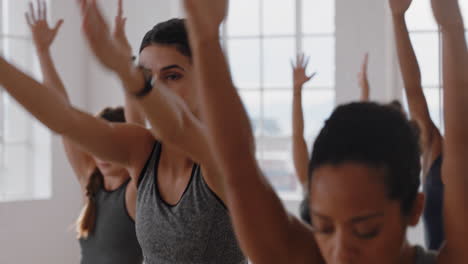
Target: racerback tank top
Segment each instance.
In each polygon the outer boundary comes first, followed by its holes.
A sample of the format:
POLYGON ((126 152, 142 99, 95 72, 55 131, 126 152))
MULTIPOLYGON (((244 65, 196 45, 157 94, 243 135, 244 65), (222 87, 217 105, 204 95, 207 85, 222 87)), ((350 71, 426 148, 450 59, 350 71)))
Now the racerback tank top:
POLYGON ((199 165, 194 165, 191 178, 179 202, 175 205, 171 205, 165 202, 160 195, 157 182, 158 175, 157 171, 162 148, 161 144, 157 143, 140 177, 138 189, 136 227, 138 239, 142 247, 145 264, 170 264, 174 263, 183 264, 205 264, 214 263, 233 264, 248 263, 239 246, 235 236, 228 211, 222 202, 209 187, 204 179, 199 165))
POLYGON ((136 236, 135 224, 133 220, 129 215, 126 206, 125 192, 130 180, 113 191, 108 191, 102 188, 98 191, 95 198, 97 207, 95 227, 93 232, 89 234, 88 238, 79 240, 81 248, 81 264, 141 264, 143 260, 143 256, 142 251, 136 236))
POLYGON ((424 220, 425 234, 426 244, 429 250, 439 250, 441 247, 445 239, 444 231, 443 216, 444 190, 444 186, 441 178, 442 156, 439 156, 434 162, 427 175, 423 187, 426 198, 425 203, 425 207, 423 216, 424 220))

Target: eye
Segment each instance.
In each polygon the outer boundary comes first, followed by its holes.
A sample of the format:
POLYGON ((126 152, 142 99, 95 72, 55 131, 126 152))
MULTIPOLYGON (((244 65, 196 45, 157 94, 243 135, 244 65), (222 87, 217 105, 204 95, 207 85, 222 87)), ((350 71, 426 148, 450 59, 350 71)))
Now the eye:
POLYGON ((313 219, 312 222, 312 229, 315 233, 325 235, 329 235, 334 233, 335 229, 333 225, 329 223, 327 223, 323 221, 317 220, 319 221, 313 221, 316 219, 313 219))
POLYGON ((356 226, 353 232, 358 237, 362 239, 368 240, 372 239, 376 237, 380 234, 381 229, 380 226, 374 226, 376 225, 371 226, 367 225, 368 226, 356 226))
POLYGON ((170 73, 166 75, 165 75, 164 79, 170 81, 176 81, 182 78, 182 75, 178 73, 170 73))

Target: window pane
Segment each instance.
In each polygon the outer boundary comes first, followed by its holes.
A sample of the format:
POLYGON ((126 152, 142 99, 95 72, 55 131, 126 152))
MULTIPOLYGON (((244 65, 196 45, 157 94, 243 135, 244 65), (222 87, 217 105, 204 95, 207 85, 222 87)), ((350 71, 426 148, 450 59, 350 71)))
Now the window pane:
POLYGON ((442 123, 441 122, 441 89, 437 88, 427 88, 423 90, 428 104, 430 114, 433 121, 440 129, 442 123))
POLYGON ((264 54, 263 58, 264 76, 264 84, 265 88, 286 87, 292 87, 292 79, 291 60, 294 56, 295 52, 295 38, 277 38, 275 39, 265 39, 263 45, 263 50, 264 54))
POLYGON ((264 91, 264 108, 263 106, 264 118, 263 123, 265 136, 280 137, 290 137, 292 134, 291 113, 292 115, 292 90, 288 91, 270 91, 264 91))
POLYGON ((24 198, 25 194, 29 194, 30 180, 32 179, 28 178, 29 173, 27 164, 30 164, 30 149, 26 145, 22 144, 15 144, 11 145, 5 145, 5 153, 7 153, 4 158, 4 162, 3 166, 0 170, 0 176, 2 179, 4 186, 5 194, 7 197, 7 199, 24 198))
POLYGON ((240 91, 240 95, 244 105, 248 113, 252 126, 252 131, 253 129, 255 135, 258 136, 261 134, 261 95, 260 91, 240 91))
POLYGON ((462 11, 462 14, 464 18, 465 28, 468 28, 468 1, 459 1, 460 6, 462 11))
MULTIPOLYGON (((296 193, 300 192, 300 185, 297 179, 291 159, 289 157, 291 156, 290 152, 278 153, 273 152, 264 153, 263 159, 259 160, 260 166, 262 170, 265 174, 276 191, 283 193, 296 193)), ((276 140, 278 144, 291 144, 284 142, 280 142, 280 140, 276 140)))
POLYGON ((26 39, 14 39, 8 38, 3 40, 4 54, 6 59, 14 64, 22 70, 30 74, 33 72, 34 64, 35 60, 34 49, 33 45, 31 41, 26 39))
POLYGON ((303 33, 308 34, 327 33, 331 33, 335 32, 335 0, 302 0, 302 29, 303 33))
POLYGON ((6 133, 5 140, 7 143, 18 142, 22 143, 27 141, 30 137, 29 133, 31 129, 32 120, 21 106, 17 103, 12 98, 8 97, 6 108, 5 121, 5 125, 6 133))
MULTIPOLYGON (((28 3, 29 5, 29 1, 23 0, 3 0, 3 11, 0 16, 2 20, 3 30, 2 30, 4 34, 19 36, 29 36, 30 32, 24 16, 23 14, 29 10, 28 3)), ((37 1, 33 1, 34 3, 37 1)))
POLYGON ((331 89, 329 90, 324 89, 322 90, 307 89, 303 91, 303 107, 304 117, 305 131, 304 135, 306 140, 309 144, 310 147, 324 125, 325 120, 329 118, 335 106, 335 91, 331 89))
POLYGON ((433 15, 430 1, 424 0, 414 0, 408 12, 407 17, 406 15, 409 30, 438 30, 438 27, 434 19, 433 15))
POLYGON ((263 33, 266 35, 284 35, 286 34, 290 35, 294 34, 295 30, 295 0, 263 0, 263 33))
POLYGON ((412 43, 416 53, 421 70, 422 76, 422 80, 423 86, 440 87, 439 54, 439 40, 438 33, 415 33, 411 34, 412 43))
POLYGON ((229 36, 256 36, 260 34, 260 21, 259 17, 260 13, 260 0, 237 0, 233 1, 230 1, 229 14, 227 22, 227 28, 229 36))
POLYGON ((322 87, 334 87, 335 83, 335 37, 306 37, 303 41, 303 48, 305 55, 310 56, 309 67, 309 72, 317 72, 317 74, 312 81, 311 81, 306 85, 310 87, 312 86, 315 87, 319 86, 322 87))
POLYGON ((260 88, 260 39, 249 39, 247 40, 230 40, 228 46, 228 52, 230 64, 231 69, 234 81, 237 86, 242 89, 247 88, 260 88))

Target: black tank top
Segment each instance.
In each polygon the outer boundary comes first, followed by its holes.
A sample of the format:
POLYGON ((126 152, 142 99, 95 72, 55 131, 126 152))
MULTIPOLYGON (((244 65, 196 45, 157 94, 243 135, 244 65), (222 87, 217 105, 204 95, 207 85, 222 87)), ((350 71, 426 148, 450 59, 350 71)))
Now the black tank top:
POLYGON ((95 196, 97 209, 95 228, 93 233, 89 234, 88 238, 79 240, 81 248, 81 264, 141 264, 143 260, 143 255, 139 244, 136 237, 135 224, 133 220, 129 215, 126 206, 125 194, 127 185, 129 184, 129 180, 117 189, 113 191, 107 191, 102 187, 95 196))
POLYGON ((426 197, 425 204, 424 214, 425 238, 428 249, 433 250, 439 250, 445 240, 443 218, 444 189, 444 186, 441 177, 441 170, 443 158, 440 155, 434 162, 428 173, 425 180, 423 189, 426 197))
POLYGON ((222 202, 209 187, 203 177, 199 165, 194 165, 191 178, 179 202, 175 205, 171 205, 165 202, 160 195, 157 183, 157 172, 162 146, 157 143, 140 177, 138 189, 136 226, 138 240, 142 247, 145 264, 211 264, 233 264, 248 263, 240 249, 233 230, 228 211, 222 202))

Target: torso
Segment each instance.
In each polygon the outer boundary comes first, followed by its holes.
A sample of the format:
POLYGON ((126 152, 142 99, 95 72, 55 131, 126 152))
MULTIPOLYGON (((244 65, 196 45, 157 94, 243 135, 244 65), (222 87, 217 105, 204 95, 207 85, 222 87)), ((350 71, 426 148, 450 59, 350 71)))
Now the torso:
POLYGON ((96 195, 96 220, 94 230, 87 239, 80 239, 81 253, 82 259, 81 264, 107 263, 112 264, 126 263, 133 264, 141 264, 143 257, 142 252, 136 237, 135 223, 128 212, 126 195, 130 180, 126 180, 120 187, 113 191, 108 191, 103 188, 100 189, 96 195))
POLYGON ((153 152, 139 179, 137 202, 137 223, 136 227, 138 239, 143 249, 145 264, 161 263, 221 263, 232 264, 247 263, 239 247, 231 224, 228 212, 223 203, 209 187, 205 181, 199 165, 194 164, 186 185, 179 195, 175 195, 170 201, 166 201, 161 194, 158 178, 164 175, 158 175, 158 168, 162 145, 157 143, 153 152))

